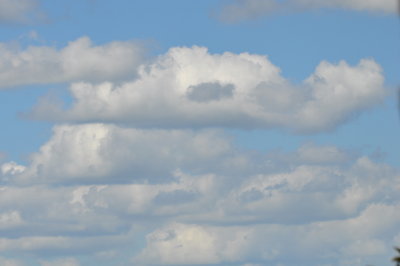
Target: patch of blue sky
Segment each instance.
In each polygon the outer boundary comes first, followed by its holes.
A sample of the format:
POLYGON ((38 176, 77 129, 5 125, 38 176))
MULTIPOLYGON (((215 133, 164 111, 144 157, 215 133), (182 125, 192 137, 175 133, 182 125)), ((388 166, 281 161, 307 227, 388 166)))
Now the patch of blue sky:
POLYGON ((29 154, 38 150, 43 143, 51 137, 51 131, 52 123, 46 122, 33 121, 27 118, 25 114, 37 103, 39 97, 46 93, 47 93, 49 85, 38 85, 36 86, 28 86, 23 88, 1 91, 0 104, 0 119, 2 122, 2 128, 0 131, 0 138, 3 140, 0 144, 0 151, 5 153, 6 157, 3 159, 12 160, 18 162, 27 162, 29 158, 29 154))

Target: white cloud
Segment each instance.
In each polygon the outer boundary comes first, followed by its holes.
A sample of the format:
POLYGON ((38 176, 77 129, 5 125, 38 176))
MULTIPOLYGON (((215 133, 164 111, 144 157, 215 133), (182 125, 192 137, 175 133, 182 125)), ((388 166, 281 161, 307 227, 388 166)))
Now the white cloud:
POLYGON ((277 12, 285 12, 289 11, 292 12, 323 8, 335 8, 352 10, 357 11, 362 11, 386 13, 397 13, 397 0, 367 0, 369 1, 361 0, 288 0, 284 1, 272 0, 234 0, 230 3, 223 6, 218 15, 219 19, 225 22, 235 22, 243 20, 252 19, 268 15, 277 12))
POLYGON ((83 124, 81 125, 61 125, 54 127, 51 139, 41 147, 39 151, 30 156, 30 164, 25 166, 10 162, 5 163, 1 166, 4 182, 19 184, 105 184, 150 182, 155 183, 163 183, 172 181, 177 170, 196 175, 213 174, 229 176, 238 180, 245 175, 256 175, 274 171, 280 167, 288 165, 294 166, 303 164, 318 167, 344 164, 355 157, 333 146, 325 146, 321 147, 311 143, 302 146, 294 153, 284 153, 276 152, 269 154, 258 154, 253 152, 241 151, 235 147, 231 141, 230 137, 217 130, 188 131, 184 130, 157 130, 124 128, 106 124, 83 124))
POLYGON ((366 1, 358 0, 332 0, 328 1, 320 0, 294 0, 293 2, 297 4, 301 7, 312 8, 340 8, 361 11, 374 11, 390 13, 397 13, 397 0, 370 0, 366 1))
POLYGON ((301 164, 289 170, 284 170, 277 173, 256 175, 248 178, 239 186, 233 189, 218 204, 228 220, 238 222, 254 222, 283 223, 287 224, 296 223, 305 223, 335 219, 341 219, 354 216, 373 202, 378 202, 383 194, 388 199, 397 201, 399 198, 395 192, 399 183, 399 178, 387 166, 374 163, 367 158, 361 157, 350 167, 337 167, 343 163, 325 166, 301 164), (292 206, 297 206, 295 211, 292 206))
POLYGON ((100 124, 80 125, 63 125, 55 127, 53 136, 32 159, 23 172, 8 171, 0 189, 0 252, 11 252, 39 257, 44 254, 51 254, 58 260, 60 256, 75 256, 85 254, 93 260, 113 260, 128 248, 131 254, 136 254, 133 265, 166 265, 217 264, 280 265, 360 265, 385 261, 391 256, 390 248, 399 238, 396 225, 400 222, 399 171, 387 165, 373 161, 367 157, 350 153, 333 146, 320 146, 310 143, 299 147, 296 151, 265 154, 239 150, 220 131, 140 130, 100 124), (146 242, 145 248, 134 244, 146 242), (122 173, 128 179, 120 179, 122 173), (152 167, 159 170, 152 173, 152 167))
POLYGON ((26 23, 38 18, 41 16, 43 16, 38 9, 38 2, 35 0, 17 0, 19 1, 11 0, 0 0, 0 22, 13 23, 26 23))
POLYGON ((116 235, 88 236, 82 235, 78 237, 76 236, 60 236, 56 235, 52 236, 42 235, 44 236, 30 236, 14 238, 0 238, 0 252, 8 253, 10 252, 22 254, 32 254, 36 255, 41 254, 49 255, 60 258, 67 256, 64 254, 77 255, 93 254, 100 250, 104 250, 111 246, 113 247, 117 246, 122 247, 133 243, 134 236, 128 232, 125 231, 123 235, 116 235))
POLYGON ((0 44, 0 88, 7 88, 22 85, 52 83, 78 81, 90 81, 97 82, 109 80, 133 79, 136 75, 138 65, 142 63, 144 49, 140 44, 132 42, 112 42, 107 44, 95 46, 88 37, 83 37, 69 43, 66 47, 59 49, 49 46, 30 46, 23 51, 8 44, 0 44))
POLYGON ((41 266, 77 266, 81 265, 76 259, 72 258, 67 258, 63 259, 59 259, 51 261, 43 261, 41 262, 41 266))
POLYGON ((21 224, 23 223, 22 219, 18 211, 10 211, 12 212, 2 213, 0 215, 0 230, 9 229, 13 227, 17 227, 21 224))
MULTIPOLYGON (((94 236, 102 237, 103 235, 116 236, 122 231, 125 233, 131 227, 131 221, 123 219, 115 214, 112 210, 101 206, 102 196, 98 187, 87 187, 83 186, 73 187, 60 187, 38 186, 23 187, 5 186, 1 188, 0 203, 1 209, 5 211, 0 215, 0 232, 2 237, 33 243, 28 247, 17 242, 2 240, 8 243, 3 249, 8 250, 15 248, 12 243, 26 251, 58 249, 71 249, 71 252, 78 252, 70 242, 77 241, 82 241, 85 237, 94 236), (69 239, 68 236, 76 236, 77 234, 81 237, 69 239), (92 199, 96 192, 98 197, 96 200, 92 199), (42 246, 41 243, 49 243, 49 245, 42 246), (53 246, 52 241, 59 244, 53 246), (84 191, 90 189, 90 193, 84 191)), ((125 199, 124 204, 125 207, 131 204, 139 205, 143 200, 139 199, 136 201, 130 200, 129 195, 121 195, 115 190, 121 187, 114 187, 114 192, 113 197, 125 199)), ((138 191, 139 188, 135 189, 131 189, 122 187, 124 191, 138 191)), ((113 199, 108 199, 107 205, 114 206, 113 199)), ((124 214, 129 213, 129 209, 124 209, 124 214)), ((85 247, 86 243, 81 246, 85 247)))
POLYGON ((206 48, 199 47, 185 48, 171 48, 168 53, 158 58, 154 63, 141 66, 138 80, 118 85, 111 83, 94 84, 88 83, 76 83, 71 86, 71 93, 75 100, 74 104, 69 110, 63 111, 53 105, 39 104, 32 112, 33 117, 44 119, 80 121, 95 121, 117 123, 125 123, 138 127, 175 128, 212 127, 253 128, 280 128, 297 132, 315 132, 331 130, 357 113, 382 101, 386 93, 383 84, 382 68, 371 59, 362 59, 357 66, 350 66, 344 61, 334 64, 323 61, 317 67, 314 73, 299 86, 293 85, 281 76, 279 68, 275 66, 264 56, 245 53, 235 54, 227 52, 222 54, 209 54, 206 48))
POLYGON ((190 131, 168 130, 140 130, 101 124, 86 124, 82 125, 67 125, 54 127, 54 136, 41 147, 40 151, 31 156, 31 164, 26 168, 9 163, 2 164, 2 169, 8 173, 7 177, 11 182, 34 183, 78 183, 85 182, 90 184, 107 182, 111 183, 142 182, 146 180, 153 182, 164 182, 171 180, 172 172, 180 168, 202 173, 206 171, 216 171, 223 169, 238 169, 240 165, 234 167, 230 161, 237 158, 228 140, 223 137, 218 131, 203 131, 199 133, 190 131), (225 164, 219 164, 221 159, 225 160, 225 164))
POLYGON ((6 176, 7 175, 15 175, 23 172, 24 170, 25 172, 25 167, 16 163, 11 161, 11 162, 6 163, 2 164, 1 169, 1 171, 2 175, 6 176))
POLYGON ((351 265, 365 265, 369 263, 373 264, 385 261, 391 256, 391 245, 393 241, 393 234, 400 219, 399 211, 400 205, 373 204, 365 209, 362 213, 353 218, 291 226, 279 224, 264 224, 237 226, 218 226, 187 224, 171 224, 154 231, 147 236, 147 245, 139 255, 135 257, 134 261, 146 265, 152 264, 169 265, 217 264, 225 265, 232 262, 262 262, 262 265, 277 265, 281 263, 285 265, 347 265, 346 260, 355 260, 359 262, 351 265))
POLYGON ((169 227, 158 230, 152 233, 147 236, 147 242, 149 246, 144 250, 137 261, 137 262, 146 264, 151 263, 160 263, 170 265, 205 264, 212 264, 220 262, 218 254, 221 250, 217 247, 214 234, 197 225, 188 226, 177 224, 169 227))
MULTIPOLYGON (((189 220, 210 220, 214 222, 275 222, 294 223, 345 217, 355 214, 383 194, 390 198, 396 194, 390 188, 394 173, 389 166, 377 164, 365 157, 358 158, 332 146, 319 147, 313 144, 304 145, 292 153, 257 154, 238 150, 222 133, 217 131, 143 130, 132 129, 100 124, 88 124, 84 125, 67 125, 54 127, 54 136, 40 148, 40 152, 32 154, 30 166, 18 166, 25 171, 10 173, 3 178, 4 182, 12 184, 88 184, 105 184, 97 188, 83 187, 76 190, 67 192, 60 190, 58 194, 72 193, 72 199, 62 205, 73 204, 80 207, 82 212, 88 207, 123 210, 129 213, 176 214, 183 211, 180 215, 189 220), (218 201, 219 209, 211 210, 203 207, 211 201, 218 201), (307 212, 290 212, 294 203, 303 206, 307 212), (147 183, 155 184, 155 187, 144 185, 147 183), (193 207, 194 212, 186 212, 193 207)), ((53 197, 53 192, 48 193, 37 188, 23 192, 13 191, 14 195, 32 195, 38 189, 44 200, 53 197)), ((110 222, 118 226, 119 222, 111 218, 110 222)), ((5 168, 11 163, 5 163, 1 168, 5 168)), ((8 202, 7 198, 3 198, 3 202, 8 202)), ((62 196, 61 201, 67 200, 62 196)))
POLYGON ((20 261, 14 259, 10 259, 2 257, 0 257, 0 265, 5 266, 23 266, 24 264, 20 261))

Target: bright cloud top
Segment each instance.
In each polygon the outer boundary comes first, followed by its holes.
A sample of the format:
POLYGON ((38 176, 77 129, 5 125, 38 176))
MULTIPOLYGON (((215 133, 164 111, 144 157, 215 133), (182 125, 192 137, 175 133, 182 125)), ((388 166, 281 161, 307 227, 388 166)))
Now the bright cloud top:
MULTIPOLYGON (((55 127, 53 137, 41 147, 40 152, 31 155, 31 165, 27 168, 12 162, 3 164, 1 168, 4 178, 13 176, 8 180, 18 183, 37 183, 41 184, 56 183, 109 183, 144 182, 164 182, 170 178, 173 171, 180 168, 204 173, 206 169, 224 169, 223 164, 219 165, 215 161, 217 157, 227 156, 225 164, 231 160, 235 160, 235 155, 230 153, 228 142, 219 136, 218 132, 212 131, 204 131, 199 134, 190 131, 156 130, 152 131, 132 129, 99 124, 89 124, 87 125, 69 125, 55 127)), ((227 164, 225 168, 233 167, 227 164)))
POLYGON ((59 50, 53 47, 45 46, 29 46, 26 50, 21 50, 8 44, 0 44, 0 88, 8 88, 20 85, 40 84, 79 81, 90 81, 97 82, 109 80, 131 79, 136 76, 137 66, 142 63, 144 50, 142 46, 137 43, 131 42, 113 42, 103 45, 95 46, 88 37, 83 37, 71 42, 65 47, 59 50))
POLYGON ((34 117, 59 121, 87 121, 117 123, 124 123, 137 127, 182 128, 211 127, 254 128, 280 128, 297 132, 315 132, 331 130, 355 114, 382 101, 386 93, 383 84, 384 80, 381 67, 371 59, 364 59, 354 66, 350 66, 344 61, 334 64, 324 61, 319 64, 314 72, 300 85, 294 85, 280 75, 280 69, 271 63, 266 56, 245 53, 235 54, 227 52, 222 54, 211 54, 203 47, 181 48, 171 48, 168 53, 158 58, 151 64, 142 65, 139 70, 139 77, 133 81, 117 85, 110 82, 100 84, 84 83, 76 83, 71 86, 71 93, 75 101, 70 110, 62 111, 51 102, 43 102, 32 111, 34 117))
POLYGON ((385 13, 393 13, 397 12, 397 0, 371 0, 367 1, 363 0, 288 0, 284 1, 270 0, 233 0, 232 3, 222 7, 219 17, 222 21, 229 22, 233 22, 261 17, 275 12, 294 11, 300 11, 323 8, 333 8, 346 9, 358 11, 380 12, 385 13))

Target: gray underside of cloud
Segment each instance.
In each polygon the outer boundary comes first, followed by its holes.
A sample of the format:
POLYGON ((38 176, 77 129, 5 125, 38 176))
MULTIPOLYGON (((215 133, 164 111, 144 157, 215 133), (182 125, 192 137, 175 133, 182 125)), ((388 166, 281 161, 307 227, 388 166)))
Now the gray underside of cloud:
POLYGON ((0 0, 0 23, 13 23, 24 24, 36 21, 38 19, 44 19, 44 14, 39 11, 38 6, 38 1, 34 0, 20 0, 16 1, 12 0, 0 0))
POLYGON ((368 1, 356 0, 286 0, 282 1, 274 0, 233 0, 222 6, 218 14, 218 17, 221 21, 229 23, 259 18, 277 13, 300 12, 317 9, 340 9, 375 13, 392 14, 396 13, 398 8, 398 4, 396 0, 372 0, 368 1))

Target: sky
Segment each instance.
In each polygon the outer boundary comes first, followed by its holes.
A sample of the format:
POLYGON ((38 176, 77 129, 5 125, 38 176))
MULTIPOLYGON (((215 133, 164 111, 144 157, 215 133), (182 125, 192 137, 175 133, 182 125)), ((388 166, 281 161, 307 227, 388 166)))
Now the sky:
POLYGON ((400 183, 399 142, 400 130, 397 89, 399 84, 400 30, 396 0, 190 0, 58 0, 0 0, 0 118, 3 126, 0 132, 0 264, 8 266, 176 265, 281 266, 323 266, 392 265, 393 247, 400 246, 400 183))

